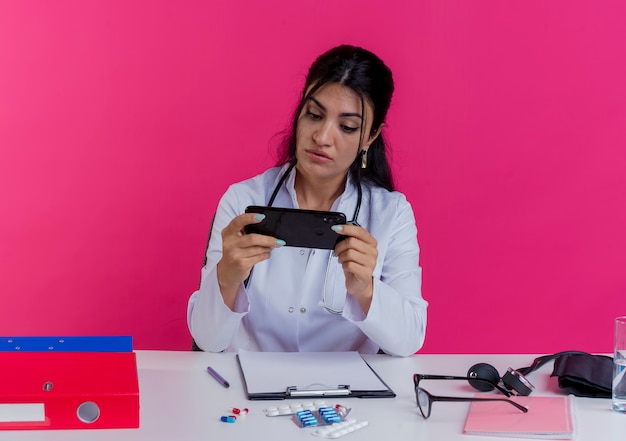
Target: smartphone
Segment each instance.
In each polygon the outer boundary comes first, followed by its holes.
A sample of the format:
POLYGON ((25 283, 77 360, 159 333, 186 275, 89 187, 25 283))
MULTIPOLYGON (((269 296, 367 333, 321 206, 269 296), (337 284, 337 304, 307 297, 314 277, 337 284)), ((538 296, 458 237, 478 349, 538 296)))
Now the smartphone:
POLYGON ((330 229, 334 225, 346 224, 346 218, 345 214, 338 212, 310 210, 257 206, 250 206, 245 209, 246 213, 258 213, 266 215, 265 219, 256 224, 250 224, 245 227, 246 233, 254 233, 272 236, 285 241, 287 246, 323 249, 333 249, 338 242, 346 237, 330 229))

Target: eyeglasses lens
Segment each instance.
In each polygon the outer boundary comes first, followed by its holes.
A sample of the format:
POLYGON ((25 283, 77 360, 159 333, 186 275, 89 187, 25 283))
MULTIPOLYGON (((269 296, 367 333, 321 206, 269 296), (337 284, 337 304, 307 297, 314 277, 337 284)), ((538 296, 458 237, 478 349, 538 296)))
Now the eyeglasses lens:
POLYGON ((416 395, 418 406, 424 418, 428 418, 430 415, 430 398, 427 392, 420 388, 416 388, 416 395))

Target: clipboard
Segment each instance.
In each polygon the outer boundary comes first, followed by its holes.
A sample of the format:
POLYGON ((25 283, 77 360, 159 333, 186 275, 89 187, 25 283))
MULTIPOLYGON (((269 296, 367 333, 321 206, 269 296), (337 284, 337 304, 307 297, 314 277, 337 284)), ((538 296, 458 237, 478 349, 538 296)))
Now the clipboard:
POLYGON ((240 350, 237 359, 242 375, 246 393, 249 400, 278 400, 294 398, 323 398, 344 397, 373 398, 392 398, 396 396, 394 392, 356 351, 346 352, 255 352, 240 350))

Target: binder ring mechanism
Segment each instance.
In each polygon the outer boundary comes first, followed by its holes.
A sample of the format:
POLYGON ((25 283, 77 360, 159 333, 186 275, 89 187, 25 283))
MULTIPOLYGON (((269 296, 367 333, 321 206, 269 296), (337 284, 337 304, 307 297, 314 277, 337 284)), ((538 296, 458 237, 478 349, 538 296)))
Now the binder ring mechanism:
POLYGON ((335 387, 331 387, 317 384, 313 384, 305 387, 291 386, 287 387, 286 391, 286 395, 291 397, 308 396, 349 396, 351 392, 349 385, 339 385, 335 387), (316 386, 322 386, 320 387, 314 387, 316 386))

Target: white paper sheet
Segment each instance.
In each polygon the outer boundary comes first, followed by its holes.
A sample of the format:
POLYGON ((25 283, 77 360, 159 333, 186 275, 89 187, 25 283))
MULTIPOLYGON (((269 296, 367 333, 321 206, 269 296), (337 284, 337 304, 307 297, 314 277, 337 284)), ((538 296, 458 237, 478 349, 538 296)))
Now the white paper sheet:
POLYGON ((299 390, 336 389, 341 386, 349 386, 349 390, 368 391, 388 391, 387 387, 362 358, 358 352, 253 352, 240 350, 239 358, 249 394, 256 394, 285 392, 288 387, 295 387, 299 390))

